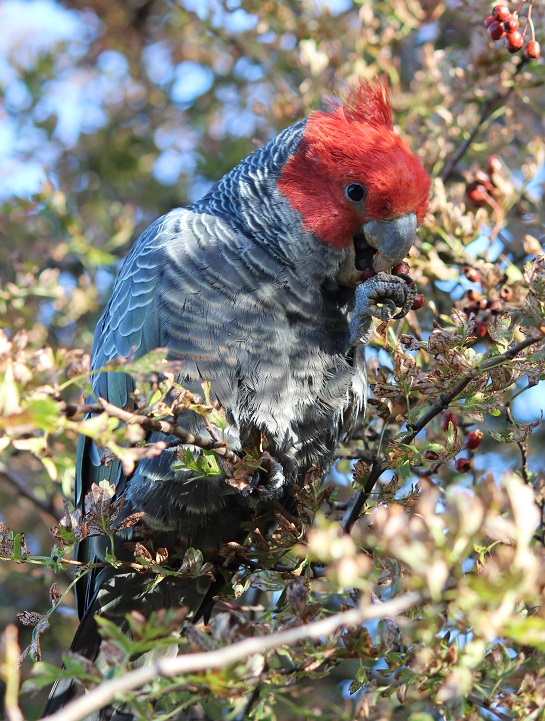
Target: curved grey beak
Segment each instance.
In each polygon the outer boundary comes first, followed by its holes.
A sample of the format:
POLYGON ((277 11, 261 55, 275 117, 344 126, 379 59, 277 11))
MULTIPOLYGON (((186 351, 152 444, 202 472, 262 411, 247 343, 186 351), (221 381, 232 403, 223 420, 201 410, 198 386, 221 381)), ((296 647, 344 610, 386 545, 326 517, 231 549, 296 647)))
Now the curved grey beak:
POLYGON ((394 219, 382 221, 368 221, 361 228, 369 245, 378 251, 375 255, 373 263, 374 270, 378 272, 387 270, 401 261, 406 257, 416 238, 417 220, 414 211, 394 219))

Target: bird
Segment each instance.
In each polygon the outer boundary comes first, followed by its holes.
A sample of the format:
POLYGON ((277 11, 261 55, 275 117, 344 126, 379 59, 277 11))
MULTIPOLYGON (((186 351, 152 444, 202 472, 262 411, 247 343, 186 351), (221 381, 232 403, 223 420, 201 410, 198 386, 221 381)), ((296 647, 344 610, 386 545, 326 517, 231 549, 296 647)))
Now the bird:
MULTIPOLYGON (((91 367, 97 371, 116 358, 138 358, 157 348, 168 348, 168 360, 178 363, 176 381, 191 393, 200 393, 203 382, 210 382, 210 400, 224 415, 225 427, 217 430, 236 454, 256 445, 272 459, 269 468, 256 473, 255 482, 241 490, 226 481, 225 472, 204 478, 179 466, 174 437, 152 430, 146 437, 150 443, 165 439, 167 447, 159 456, 140 459, 130 474, 116 460, 104 463, 103 452, 90 437, 80 436, 76 465, 76 506, 81 508, 92 485, 107 480, 124 499, 123 515, 143 513, 138 523, 116 534, 116 556, 131 560, 126 544, 144 531, 179 564, 186 548, 198 549, 205 561, 219 564, 218 551, 225 542, 243 541, 249 524, 271 504, 293 505, 293 489, 302 485, 310 468, 317 467, 322 476, 331 466, 337 441, 349 433, 366 408, 367 384, 364 351, 371 334, 373 316, 385 320, 408 313, 415 291, 404 279, 387 272, 406 257, 428 210, 431 179, 405 139, 395 133, 387 85, 380 79, 354 83, 330 108, 315 111, 281 132, 234 167, 193 204, 172 210, 151 224, 134 243, 118 275, 94 336, 91 367)), ((102 666, 96 613, 128 632, 127 614, 137 611, 146 616, 161 608, 186 609, 186 623, 209 616, 222 574, 183 579, 167 576, 153 586, 145 574, 108 565, 93 568, 76 583, 76 597, 80 621, 71 649, 102 666)), ((121 408, 130 408, 136 384, 129 374, 102 371, 94 374, 93 395, 121 408)), ((80 541, 76 557, 83 563, 105 561, 110 539, 97 535, 80 541)), ((61 709, 79 690, 73 679, 63 679, 54 686, 42 716, 61 709)), ((120 703, 88 716, 91 721, 127 721, 134 716, 120 703)), ((201 415, 184 411, 177 421, 192 434, 206 434, 201 415)))

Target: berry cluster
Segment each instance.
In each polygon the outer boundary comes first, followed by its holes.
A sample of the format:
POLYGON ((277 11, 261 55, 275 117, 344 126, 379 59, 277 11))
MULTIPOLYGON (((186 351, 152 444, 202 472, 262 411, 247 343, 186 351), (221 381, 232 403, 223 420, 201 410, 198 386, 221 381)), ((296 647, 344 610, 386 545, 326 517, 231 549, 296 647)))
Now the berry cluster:
POLYGON ((466 197, 469 204, 475 207, 482 207, 488 203, 497 213, 499 209, 496 202, 497 189, 494 180, 494 175, 500 172, 502 167, 501 162, 496 156, 491 156, 487 159, 486 172, 478 169, 475 173, 472 180, 466 185, 466 197))
MULTIPOLYGON (((465 438, 464 448, 468 451, 475 451, 481 445, 484 435, 480 429, 476 429, 468 432, 465 438)), ((441 421, 441 426, 444 431, 448 430, 450 424, 452 423, 456 432, 458 431, 458 425, 456 416, 452 411, 448 411, 443 414, 441 421)), ((454 464, 455 470, 461 473, 469 473, 472 469, 471 459, 467 457, 458 457, 454 464)))
POLYGON ((533 0, 529 0, 525 27, 521 33, 518 13, 527 0, 521 0, 512 13, 506 5, 494 5, 492 14, 485 19, 484 23, 492 40, 497 41, 504 38, 507 49, 511 53, 517 53, 524 45, 524 54, 527 59, 536 59, 540 57, 541 51, 540 45, 535 39, 535 33, 533 24, 531 18, 531 13, 533 0), (529 27, 531 34, 531 39, 525 44, 524 38, 529 27))
MULTIPOLYGON (((488 332, 488 327, 493 318, 500 313, 505 311, 503 304, 509 302, 513 296, 513 291, 511 287, 507 285, 502 285, 499 291, 493 291, 496 299, 483 297, 479 292, 473 289, 467 290, 465 297, 462 303, 461 309, 468 316, 473 313, 475 323, 474 328, 473 335, 478 338, 484 338, 488 332)), ((462 272, 470 282, 479 282, 481 278, 479 271, 471 266, 463 266, 462 272)))
MULTIPOLYGON (((469 455, 481 445, 484 435, 481 430, 477 429, 468 432, 465 437, 464 449, 470 452, 469 455)), ((451 411, 447 411, 443 413, 441 420, 441 427, 446 433, 449 429, 449 427, 452 423, 455 435, 458 435, 459 429, 456 415, 451 411)), ((462 473, 469 473, 472 469, 471 459, 467 457, 458 457, 454 463, 455 471, 462 473)), ((441 458, 440 454, 432 450, 425 450, 422 455, 428 460, 433 461, 437 461, 441 458)))

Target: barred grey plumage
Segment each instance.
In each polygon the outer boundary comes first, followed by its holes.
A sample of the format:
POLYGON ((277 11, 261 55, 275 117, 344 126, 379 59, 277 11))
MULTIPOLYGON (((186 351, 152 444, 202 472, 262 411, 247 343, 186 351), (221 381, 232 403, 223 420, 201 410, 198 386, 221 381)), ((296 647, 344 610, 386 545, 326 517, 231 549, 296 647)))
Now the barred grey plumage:
MULTIPOLYGON (((200 480, 171 467, 173 453, 140 461, 131 477, 125 477, 119 463, 101 464, 101 452, 90 439, 80 438, 77 463, 77 502, 80 506, 91 484, 107 478, 127 500, 125 514, 145 510, 141 524, 160 534, 156 544, 180 553, 189 546, 201 549, 206 559, 213 559, 220 544, 244 538, 243 526, 272 496, 289 503, 292 487, 302 482, 312 463, 326 471, 332 462, 335 445, 349 418, 352 423, 365 409, 366 379, 363 351, 373 315, 391 316, 375 304, 390 297, 395 306, 409 308, 407 285, 382 273, 358 286, 342 286, 337 279, 340 269, 354 264, 354 247, 351 236, 343 248, 316 236, 288 195, 279 189, 279 180, 289 160, 295 157, 306 140, 306 120, 285 130, 240 163, 195 204, 172 211, 152 224, 136 241, 121 270, 94 337, 93 369, 119 356, 140 356, 157 347, 168 347, 170 358, 183 362, 178 382, 197 393, 203 380, 211 380, 213 398, 224 409, 229 423, 227 437, 233 450, 241 450, 256 432, 263 434, 267 449, 284 471, 273 478, 260 477, 266 492, 245 496, 226 483, 222 476, 200 480)), ((167 578, 148 591, 146 576, 105 568, 91 571, 77 586, 78 608, 82 621, 71 648, 100 664, 100 639, 93 616, 99 612, 126 629, 125 614, 134 609, 146 614, 159 607, 186 606, 193 619, 209 611, 214 588, 207 577, 182 581, 167 578)), ((127 374, 101 372, 94 380, 94 393, 123 408, 129 400, 135 384, 127 374)), ((396 239, 408 224, 405 209, 386 223, 389 234, 388 262, 401 260, 413 239, 404 237, 396 260, 396 239)), ((104 559, 107 547, 103 536, 81 542, 78 556, 83 561, 104 559)), ((63 681, 53 691, 45 713, 61 708, 77 691, 72 681, 63 681)), ((96 720, 133 718, 121 707, 110 707, 90 717, 96 720)), ((179 422, 191 432, 202 433, 200 418, 186 413, 179 422)), ((372 254, 381 248, 382 219, 375 218, 372 254)), ((132 528, 118 535, 119 558, 131 558, 122 545, 134 533, 132 528)), ((358 207, 353 233, 367 219, 358 207)), ((385 103, 384 94, 377 91, 374 101, 366 96, 365 103, 385 103)), ((148 440, 158 440, 160 435, 151 433, 148 440)))

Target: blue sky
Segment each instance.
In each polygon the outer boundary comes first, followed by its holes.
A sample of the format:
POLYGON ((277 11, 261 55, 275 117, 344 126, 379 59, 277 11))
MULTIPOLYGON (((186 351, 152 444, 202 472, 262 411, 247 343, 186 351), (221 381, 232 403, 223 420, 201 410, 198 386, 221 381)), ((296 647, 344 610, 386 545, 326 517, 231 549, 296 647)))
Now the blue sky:
MULTIPOLYGON (((60 154, 77 142, 80 133, 93 132, 107 120, 105 106, 113 104, 120 88, 129 81, 127 62, 119 52, 106 51, 99 56, 96 68, 78 68, 74 61, 86 53, 89 43, 100 31, 100 23, 92 13, 68 10, 52 0, 1 0, 0 5, 0 83, 4 91, 5 106, 0 108, 0 201, 14 195, 27 195, 38 190, 49 168, 53 168, 60 154), (20 123, 15 119, 27 110, 31 100, 25 85, 20 79, 20 71, 31 68, 39 57, 54 50, 61 42, 63 51, 55 56, 57 78, 47 86, 45 95, 26 122, 20 123), (49 143, 45 132, 34 125, 31 120, 41 121, 53 115, 57 117, 53 143, 49 143)), ((149 77, 160 86, 172 82, 171 97, 176 106, 188 107, 212 86, 214 75, 210 69, 191 61, 185 61, 173 67, 167 50, 158 43, 146 49, 149 77)), ((257 18, 241 8, 239 0, 231 0, 226 11, 217 0, 185 0, 184 5, 204 19, 210 15, 213 25, 226 27, 231 33, 242 32, 255 26, 257 18)), ((164 149, 153 170, 159 181, 168 184, 175 182, 181 172, 187 172, 195 161, 186 156, 192 147, 164 149)), ((352 7, 352 0, 304 0, 318 12, 327 6, 334 15, 352 7)), ((261 68, 242 58, 233 71, 245 79, 259 80, 261 68)), ((252 117, 241 118, 239 113, 236 118, 225 117, 226 131, 235 134, 248 132, 252 117)))

